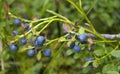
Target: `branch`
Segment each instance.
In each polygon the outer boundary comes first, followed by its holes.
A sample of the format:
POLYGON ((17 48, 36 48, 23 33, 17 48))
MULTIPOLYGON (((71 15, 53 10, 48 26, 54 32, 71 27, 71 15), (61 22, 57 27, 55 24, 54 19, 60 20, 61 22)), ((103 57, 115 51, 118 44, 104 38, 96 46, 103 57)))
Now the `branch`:
MULTIPOLYGON (((4 67, 4 61, 2 57, 1 58, 1 69, 3 72, 5 68, 4 67)), ((0 38, 0 52, 1 54, 3 50, 2 47, 2 40, 0 38)))
MULTIPOLYGON (((100 35, 107 39, 120 39, 120 34, 102 34, 100 35)), ((96 38, 95 35, 88 33, 85 34, 89 37, 96 38)))

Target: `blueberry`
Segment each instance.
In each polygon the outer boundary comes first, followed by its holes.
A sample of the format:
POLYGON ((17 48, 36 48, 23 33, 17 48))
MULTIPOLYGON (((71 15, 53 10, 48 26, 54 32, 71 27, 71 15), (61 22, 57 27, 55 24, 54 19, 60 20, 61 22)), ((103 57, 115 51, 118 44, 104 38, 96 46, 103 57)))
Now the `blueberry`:
POLYGON ((78 51, 79 53, 81 49, 80 46, 76 45, 75 45, 73 49, 75 53, 76 52, 77 53, 78 51))
POLYGON ((18 46, 16 46, 16 45, 12 43, 12 44, 9 45, 9 47, 11 51, 15 51, 18 50, 18 46))
POLYGON ((20 41, 21 44, 24 45, 28 42, 27 41, 26 38, 22 38, 20 41))
POLYGON ((34 49, 28 50, 28 54, 27 52, 28 56, 32 57, 33 55, 34 57, 35 52, 34 49))
POLYGON ((85 34, 82 34, 78 36, 77 34, 76 39, 80 41, 82 44, 86 43, 87 36, 85 34))
POLYGON ((51 50, 49 49, 47 49, 43 51, 43 55, 47 57, 51 56, 51 50))
POLYGON ((34 45, 37 46, 42 46, 45 42, 45 37, 43 36, 38 36, 35 40, 34 45))
POLYGON ((75 42, 72 42, 69 47, 70 49, 74 48, 75 44, 75 42))
POLYGON ((15 25, 20 26, 21 22, 19 19, 15 19, 14 22, 15 25))
POLYGON ((14 30, 11 35, 14 36, 18 35, 18 32, 15 30, 14 30))

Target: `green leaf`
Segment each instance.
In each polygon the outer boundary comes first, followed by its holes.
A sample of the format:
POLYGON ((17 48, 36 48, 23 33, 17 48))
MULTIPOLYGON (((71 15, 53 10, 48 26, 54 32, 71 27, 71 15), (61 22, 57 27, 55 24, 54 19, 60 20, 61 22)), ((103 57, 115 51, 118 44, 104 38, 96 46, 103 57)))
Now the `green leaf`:
POLYGON ((107 73, 110 71, 116 71, 117 69, 115 65, 113 64, 108 64, 104 66, 102 72, 104 73, 102 74, 107 73))
POLYGON ((83 67, 87 67, 92 61, 89 61, 85 63, 83 67))
POLYGON ((81 54, 80 53, 76 53, 73 57, 74 59, 78 59, 81 58, 81 54))
POLYGON ((104 49, 98 49, 93 52, 98 56, 103 56, 105 53, 104 49))
POLYGON ((39 51, 37 55, 37 60, 39 61, 41 59, 42 55, 41 56, 41 51, 39 51))
POLYGON ((66 51, 66 55, 68 56, 72 54, 73 54, 73 50, 69 49, 66 51))
POLYGON ((119 74, 119 72, 115 71, 108 71, 108 73, 106 74, 119 74))
POLYGON ((67 41, 65 37, 61 37, 60 39, 59 37, 59 42, 62 42, 67 41))
POLYGON ((112 56, 117 57, 115 58, 120 58, 120 50, 117 50, 112 52, 112 56))
POLYGON ((85 30, 82 26, 79 30, 79 34, 84 34, 85 32, 85 30))
POLYGON ((94 60, 93 62, 93 66, 96 68, 97 68, 99 64, 98 60, 94 60))

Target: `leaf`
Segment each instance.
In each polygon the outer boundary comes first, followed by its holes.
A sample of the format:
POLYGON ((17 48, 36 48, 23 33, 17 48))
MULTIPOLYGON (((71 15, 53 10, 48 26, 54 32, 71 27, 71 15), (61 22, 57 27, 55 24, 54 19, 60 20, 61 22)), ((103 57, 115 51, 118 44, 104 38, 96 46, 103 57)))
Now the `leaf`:
POLYGON ((116 71, 117 70, 116 66, 113 65, 115 64, 108 64, 104 66, 102 72, 104 73, 102 74, 107 73, 110 71, 116 71))
POLYGON ((74 59, 78 59, 81 58, 81 54, 77 53, 73 56, 74 59))
POLYGON ((60 39, 59 37, 59 42, 62 42, 67 41, 65 37, 61 37, 60 39))
POLYGON ((103 56, 105 53, 106 52, 102 49, 98 49, 94 51, 95 55, 99 56, 103 56))
POLYGON ((73 54, 73 50, 69 49, 66 51, 66 55, 68 56, 72 54, 73 54))
POLYGON ((93 66, 96 68, 97 68, 99 64, 98 60, 94 60, 93 62, 93 66))
POLYGON ((112 56, 117 57, 115 58, 120 58, 120 50, 117 50, 112 52, 112 56))
POLYGON ((41 56, 41 51, 39 51, 37 55, 37 60, 39 61, 40 60, 42 55, 41 56))
POLYGON ((71 32, 72 28, 70 24, 65 23, 64 22, 62 26, 64 30, 64 32, 71 32))
POLYGON ((92 61, 89 61, 85 63, 83 67, 87 67, 92 61))
POLYGON ((82 26, 79 30, 79 34, 84 34, 85 32, 85 30, 82 26))
POLYGON ((119 74, 119 72, 115 71, 108 71, 108 73, 106 74, 119 74))

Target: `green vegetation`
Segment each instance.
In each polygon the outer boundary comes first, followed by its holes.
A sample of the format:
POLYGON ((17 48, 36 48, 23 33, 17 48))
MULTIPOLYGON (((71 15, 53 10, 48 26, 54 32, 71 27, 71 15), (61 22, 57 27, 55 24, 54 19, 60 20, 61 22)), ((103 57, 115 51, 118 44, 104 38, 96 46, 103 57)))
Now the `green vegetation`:
POLYGON ((0 56, 0 74, 119 74, 120 72, 120 46, 119 48, 120 42, 120 37, 119 32, 120 28, 119 23, 120 25, 120 0, 32 0, 0 0, 0 56), (111 34, 113 35, 108 35, 111 34))

